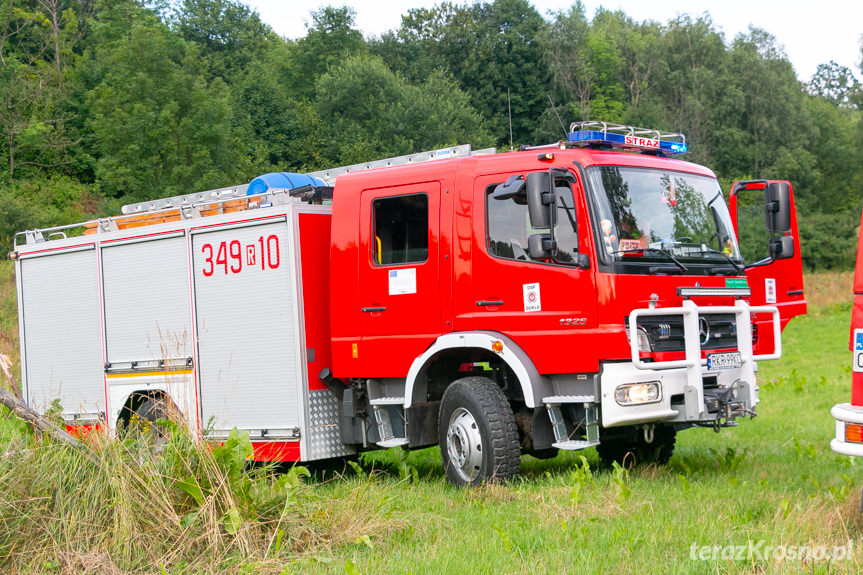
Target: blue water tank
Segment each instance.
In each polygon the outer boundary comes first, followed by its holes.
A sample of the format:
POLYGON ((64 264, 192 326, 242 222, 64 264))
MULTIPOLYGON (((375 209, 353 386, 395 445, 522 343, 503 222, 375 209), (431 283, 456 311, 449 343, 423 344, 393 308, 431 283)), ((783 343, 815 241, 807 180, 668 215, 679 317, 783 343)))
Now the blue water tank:
POLYGON ((293 173, 280 172, 276 173, 270 173, 259 176, 250 182, 247 191, 247 195, 261 194, 272 188, 281 189, 293 189, 309 185, 316 187, 322 186, 326 186, 325 182, 318 178, 298 173, 293 173))

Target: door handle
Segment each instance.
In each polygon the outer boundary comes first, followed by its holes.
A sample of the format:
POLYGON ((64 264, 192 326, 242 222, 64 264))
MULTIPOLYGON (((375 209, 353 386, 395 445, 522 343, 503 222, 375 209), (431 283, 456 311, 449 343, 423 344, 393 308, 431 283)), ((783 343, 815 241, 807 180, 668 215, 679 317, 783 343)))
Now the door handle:
POLYGON ((801 289, 797 289, 799 290, 791 290, 787 292, 787 295, 790 296, 803 295, 805 290, 801 289))
POLYGON ((477 306, 501 306, 504 304, 503 300, 478 300, 476 303, 477 306))
POLYGON ((382 307, 363 307, 361 311, 364 313, 368 313, 381 312, 386 311, 386 307, 380 306, 382 307))

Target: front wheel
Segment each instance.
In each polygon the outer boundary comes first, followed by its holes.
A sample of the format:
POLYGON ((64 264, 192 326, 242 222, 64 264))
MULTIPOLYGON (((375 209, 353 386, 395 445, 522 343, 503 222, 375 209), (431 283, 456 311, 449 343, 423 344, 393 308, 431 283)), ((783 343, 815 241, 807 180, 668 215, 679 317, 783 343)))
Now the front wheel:
POLYGON ((520 473, 520 450, 517 427, 512 410, 501 389, 492 380, 482 377, 466 377, 451 384, 445 392, 441 404, 439 420, 439 441, 444 468, 450 482, 458 486, 475 486, 489 481, 510 479, 520 473))

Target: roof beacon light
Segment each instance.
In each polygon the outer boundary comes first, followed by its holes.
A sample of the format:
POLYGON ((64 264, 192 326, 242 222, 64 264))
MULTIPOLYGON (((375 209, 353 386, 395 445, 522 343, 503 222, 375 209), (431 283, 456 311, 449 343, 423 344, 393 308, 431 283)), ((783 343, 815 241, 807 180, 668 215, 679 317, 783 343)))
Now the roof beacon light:
POLYGON ((617 148, 642 150, 673 154, 686 153, 687 147, 684 134, 662 132, 658 130, 634 127, 597 121, 583 121, 571 123, 568 141, 572 144, 594 144, 607 145, 617 148))

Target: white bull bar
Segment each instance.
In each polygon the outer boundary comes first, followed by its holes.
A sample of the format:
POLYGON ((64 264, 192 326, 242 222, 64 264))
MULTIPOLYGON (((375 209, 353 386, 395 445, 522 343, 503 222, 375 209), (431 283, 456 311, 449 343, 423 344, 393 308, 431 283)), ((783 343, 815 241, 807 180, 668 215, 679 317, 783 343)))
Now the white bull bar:
POLYGON ((686 420, 700 420, 704 405, 702 376, 707 362, 701 358, 701 347, 699 333, 699 315, 733 313, 736 319, 737 348, 741 355, 741 367, 738 372, 738 380, 748 384, 749 396, 745 399, 750 407, 754 407, 756 397, 755 386, 755 363, 759 361, 777 359, 781 357, 781 326, 778 308, 774 306, 752 306, 740 299, 736 300, 733 306, 699 306, 687 299, 682 302, 682 307, 638 309, 633 310, 629 316, 629 340, 633 365, 639 370, 655 370, 686 369, 686 384, 684 389, 686 402, 686 420), (682 315, 684 329, 685 359, 681 360, 650 362, 642 361, 638 347, 638 318, 648 316, 666 316, 669 315, 682 315), (774 349, 772 353, 757 355, 753 354, 751 320, 752 313, 771 313, 773 321, 774 349))

